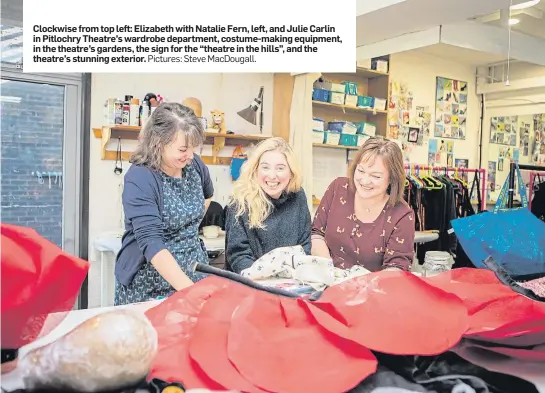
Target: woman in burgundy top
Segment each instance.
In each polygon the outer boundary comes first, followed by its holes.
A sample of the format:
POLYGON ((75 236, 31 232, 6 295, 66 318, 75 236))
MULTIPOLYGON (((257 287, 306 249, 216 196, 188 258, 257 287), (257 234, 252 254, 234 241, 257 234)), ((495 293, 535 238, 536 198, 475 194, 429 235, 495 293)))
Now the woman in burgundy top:
POLYGON ((360 148, 349 169, 349 177, 339 177, 332 182, 327 189, 315 214, 312 231, 312 254, 317 256, 331 257, 336 267, 347 269, 355 265, 360 265, 371 271, 400 269, 408 271, 413 259, 415 230, 413 211, 403 199, 405 176, 402 153, 397 144, 384 138, 375 137, 370 139, 360 148))

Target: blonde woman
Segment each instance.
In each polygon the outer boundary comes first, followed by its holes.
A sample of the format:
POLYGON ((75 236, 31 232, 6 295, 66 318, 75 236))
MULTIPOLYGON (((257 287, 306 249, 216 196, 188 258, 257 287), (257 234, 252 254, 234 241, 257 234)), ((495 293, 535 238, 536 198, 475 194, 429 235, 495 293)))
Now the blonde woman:
POLYGON ((282 138, 270 138, 260 143, 242 168, 240 178, 235 182, 232 200, 226 210, 226 261, 228 269, 238 273, 252 265, 254 261, 274 248, 301 245, 308 255, 311 250, 311 240, 310 236, 311 218, 304 190, 301 187, 301 174, 292 149, 282 138))
POLYGON ((333 181, 326 191, 316 212, 312 230, 312 254, 318 256, 332 258, 335 265, 340 268, 349 268, 355 265, 360 265, 371 271, 376 271, 384 269, 408 270, 414 255, 415 224, 412 210, 403 199, 405 176, 402 153, 397 143, 378 137, 369 139, 359 150, 350 167, 348 177, 340 177, 333 181))

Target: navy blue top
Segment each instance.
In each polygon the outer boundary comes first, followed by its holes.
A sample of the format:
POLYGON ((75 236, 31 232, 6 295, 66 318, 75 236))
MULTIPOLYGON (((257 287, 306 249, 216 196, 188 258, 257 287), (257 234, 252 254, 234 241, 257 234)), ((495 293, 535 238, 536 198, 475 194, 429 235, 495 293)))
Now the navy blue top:
POLYGON ((304 189, 300 189, 297 193, 285 193, 278 199, 269 198, 273 206, 269 215, 264 221, 265 228, 250 228, 248 213, 246 212, 240 217, 236 218, 236 209, 235 205, 229 205, 226 210, 226 248, 225 252, 227 268, 233 272, 240 273, 245 269, 250 267, 254 262, 265 254, 276 248, 301 245, 308 256, 311 252, 311 218, 304 189))
MULTIPOLYGON (((163 234, 163 218, 164 198, 161 173, 141 165, 131 165, 124 178, 124 188, 122 198, 125 217, 125 232, 122 238, 122 246, 116 258, 115 275, 118 281, 125 286, 130 285, 142 263, 151 261, 154 256, 160 251, 167 248, 163 234)), ((205 199, 212 198, 214 190, 208 169, 199 156, 194 155, 193 163, 201 179, 205 199)))

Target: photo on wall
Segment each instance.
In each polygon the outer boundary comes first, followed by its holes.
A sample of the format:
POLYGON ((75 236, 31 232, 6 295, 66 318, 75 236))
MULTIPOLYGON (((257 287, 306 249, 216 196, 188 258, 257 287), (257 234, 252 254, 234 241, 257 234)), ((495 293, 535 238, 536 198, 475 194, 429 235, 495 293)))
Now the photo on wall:
POLYGON ((518 116, 501 116, 499 117, 492 117, 490 125, 490 143, 507 145, 512 146, 516 146, 518 127, 518 116))
POLYGON ((468 86, 467 82, 440 77, 436 78, 436 121, 434 133, 435 137, 466 140, 467 114, 467 100, 468 86))

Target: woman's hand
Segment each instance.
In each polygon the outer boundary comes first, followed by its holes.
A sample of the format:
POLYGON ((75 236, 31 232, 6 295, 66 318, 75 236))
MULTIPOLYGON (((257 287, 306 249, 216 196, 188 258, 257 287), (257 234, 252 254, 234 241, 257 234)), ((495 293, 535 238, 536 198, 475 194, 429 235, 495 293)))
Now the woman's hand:
POLYGON ((325 241, 325 239, 316 237, 312 239, 312 243, 311 254, 314 256, 322 257, 327 258, 331 258, 331 255, 328 247, 325 241))
POLYGON ((167 249, 163 249, 154 256, 151 262, 154 267, 161 275, 175 290, 179 291, 192 285, 193 283, 190 279, 179 266, 175 259, 167 249))

